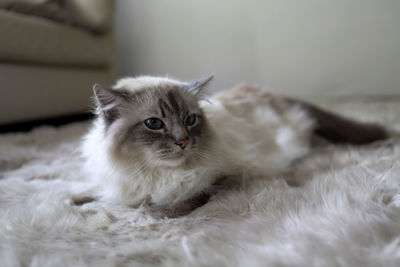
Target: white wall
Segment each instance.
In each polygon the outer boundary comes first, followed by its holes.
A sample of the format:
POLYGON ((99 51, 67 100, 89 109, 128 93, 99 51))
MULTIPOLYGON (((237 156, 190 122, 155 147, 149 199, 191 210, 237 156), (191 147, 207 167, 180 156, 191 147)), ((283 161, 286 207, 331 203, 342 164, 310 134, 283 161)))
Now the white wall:
POLYGON ((223 89, 243 81, 262 84, 286 93, 297 95, 306 94, 400 94, 400 0, 241 0, 118 0, 116 28, 119 76, 144 74, 163 75, 168 74, 174 77, 190 80, 215 71, 216 77, 211 89, 223 89))

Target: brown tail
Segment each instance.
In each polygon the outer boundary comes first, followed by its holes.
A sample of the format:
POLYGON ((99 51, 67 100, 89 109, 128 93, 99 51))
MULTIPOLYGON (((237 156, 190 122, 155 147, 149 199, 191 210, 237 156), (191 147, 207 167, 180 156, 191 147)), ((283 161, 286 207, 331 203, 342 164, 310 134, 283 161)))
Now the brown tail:
POLYGON ((344 143, 359 144, 359 145, 385 139, 389 136, 386 130, 380 125, 372 123, 362 123, 327 111, 308 103, 298 100, 290 98, 285 98, 286 101, 291 104, 299 105, 308 112, 310 116, 314 119, 316 123, 314 131, 315 134, 324 138, 334 143, 344 143))

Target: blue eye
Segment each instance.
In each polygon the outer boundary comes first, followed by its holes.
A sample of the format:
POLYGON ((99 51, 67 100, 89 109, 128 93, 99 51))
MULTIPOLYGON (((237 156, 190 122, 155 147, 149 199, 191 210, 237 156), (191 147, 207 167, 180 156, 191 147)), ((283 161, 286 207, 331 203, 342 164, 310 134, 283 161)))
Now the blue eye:
POLYGON ((163 127, 163 123, 160 119, 156 118, 149 118, 145 120, 144 123, 149 129, 153 130, 157 130, 162 128, 163 127))
POLYGON ((194 114, 192 114, 188 116, 185 121, 185 125, 187 126, 191 126, 195 124, 196 120, 196 115, 194 114))

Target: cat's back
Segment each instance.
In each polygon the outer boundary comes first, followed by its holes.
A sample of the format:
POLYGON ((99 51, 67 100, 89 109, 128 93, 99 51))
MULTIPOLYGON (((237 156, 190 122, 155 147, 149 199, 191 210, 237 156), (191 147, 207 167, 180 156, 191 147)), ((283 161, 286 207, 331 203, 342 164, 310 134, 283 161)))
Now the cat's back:
POLYGON ((309 143, 312 127, 312 122, 307 116, 305 112, 298 107, 290 106, 277 96, 260 87, 245 85, 240 85, 228 90, 224 91, 214 96, 208 101, 202 102, 202 107, 205 112, 210 124, 215 130, 228 153, 236 155, 236 158, 248 167, 257 169, 264 173, 273 174, 280 172, 288 166, 293 159, 303 156, 309 149, 309 143))

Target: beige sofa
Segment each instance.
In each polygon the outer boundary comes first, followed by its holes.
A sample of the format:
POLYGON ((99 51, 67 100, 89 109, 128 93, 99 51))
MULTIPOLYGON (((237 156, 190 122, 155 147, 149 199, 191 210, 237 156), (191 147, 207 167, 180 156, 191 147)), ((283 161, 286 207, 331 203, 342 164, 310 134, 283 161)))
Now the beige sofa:
MULTIPOLYGON (((86 112, 89 104, 89 99, 92 93, 92 84, 97 83, 108 85, 112 83, 115 77, 114 50, 112 24, 113 2, 109 0, 66 0, 67 4, 75 3, 74 10, 70 9, 73 15, 63 20, 29 14, 22 9, 22 13, 8 6, 0 8, 0 117, 0 124, 6 124, 37 119, 48 118, 86 112)), ((45 4, 50 1, 42 1, 41 5, 45 4)))

